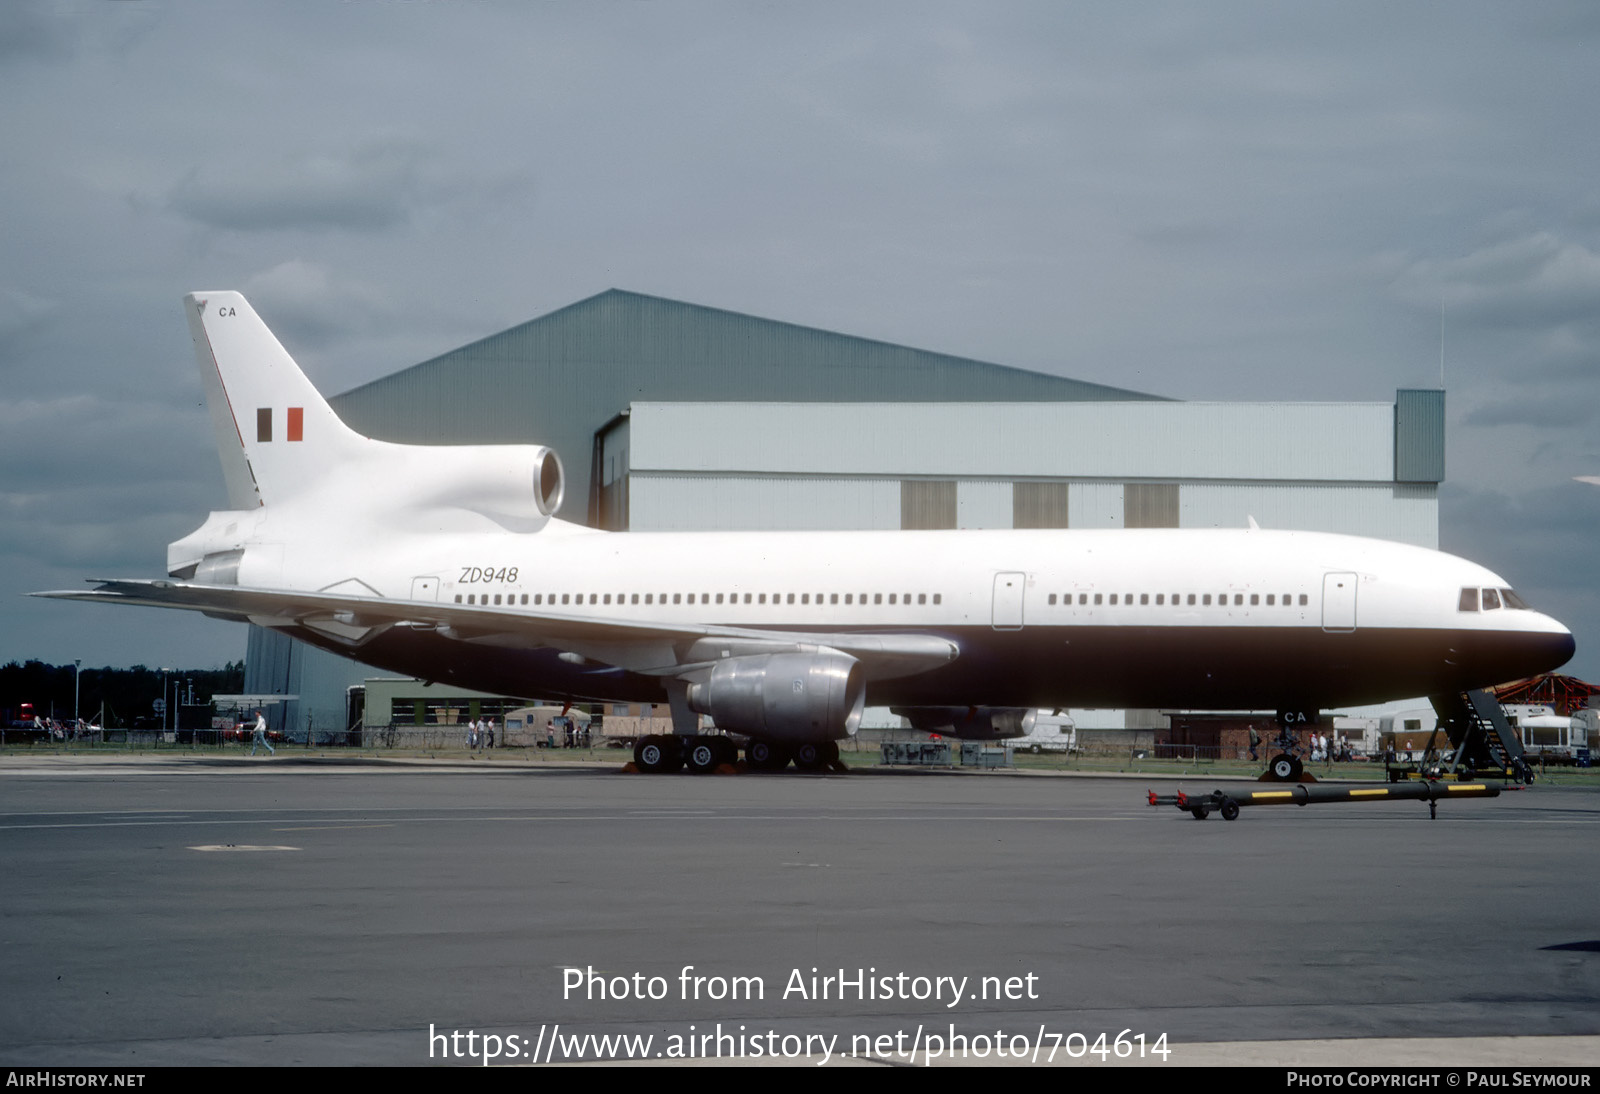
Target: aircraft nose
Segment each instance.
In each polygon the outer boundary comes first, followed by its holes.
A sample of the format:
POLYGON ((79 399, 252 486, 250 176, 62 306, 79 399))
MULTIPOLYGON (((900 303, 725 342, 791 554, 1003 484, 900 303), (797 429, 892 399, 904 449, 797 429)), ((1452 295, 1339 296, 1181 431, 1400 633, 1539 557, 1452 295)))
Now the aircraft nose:
POLYGON ((1548 629, 1536 635, 1534 647, 1544 667, 1538 670, 1544 672, 1553 671, 1568 662, 1575 652, 1576 644, 1572 633, 1560 622, 1547 616, 1543 618, 1548 622, 1548 629))
POLYGON ((1576 646, 1574 636, 1563 627, 1559 635, 1553 636, 1552 649, 1552 655, 1558 659, 1556 663, 1557 667, 1569 661, 1575 653, 1576 646))

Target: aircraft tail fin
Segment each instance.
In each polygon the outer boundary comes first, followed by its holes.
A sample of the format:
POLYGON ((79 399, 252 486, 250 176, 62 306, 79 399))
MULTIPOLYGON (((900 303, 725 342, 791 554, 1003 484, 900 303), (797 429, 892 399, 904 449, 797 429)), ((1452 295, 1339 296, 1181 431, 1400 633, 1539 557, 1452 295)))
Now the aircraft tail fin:
POLYGON ((186 312, 206 393, 232 508, 246 510, 295 493, 331 464, 353 455, 371 442, 345 426, 242 295, 231 291, 195 292, 185 298, 186 312))

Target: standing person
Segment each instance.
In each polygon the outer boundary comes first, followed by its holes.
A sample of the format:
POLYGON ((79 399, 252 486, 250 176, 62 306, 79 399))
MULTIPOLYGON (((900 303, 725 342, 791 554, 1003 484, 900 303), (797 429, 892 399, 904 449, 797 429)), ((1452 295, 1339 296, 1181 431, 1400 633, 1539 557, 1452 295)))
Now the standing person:
POLYGON ((1261 737, 1253 723, 1249 728, 1249 758, 1253 761, 1259 760, 1258 749, 1261 742, 1261 737))
POLYGON ((257 709, 255 725, 252 736, 252 747, 249 755, 254 756, 258 747, 265 747, 270 755, 275 755, 275 748, 266 740, 267 725, 262 711, 257 709))
POLYGON ((495 746, 495 740, 494 719, 490 717, 483 722, 483 730, 486 741, 486 747, 492 750, 495 746))

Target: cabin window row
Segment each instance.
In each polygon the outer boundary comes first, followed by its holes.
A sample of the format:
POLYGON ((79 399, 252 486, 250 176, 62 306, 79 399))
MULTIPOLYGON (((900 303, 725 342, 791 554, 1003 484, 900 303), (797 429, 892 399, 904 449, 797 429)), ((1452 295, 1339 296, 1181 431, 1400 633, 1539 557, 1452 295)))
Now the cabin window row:
MULTIPOLYGON (((912 593, 815 593, 724 593, 566 594, 532 594, 520 593, 520 606, 633 605, 735 605, 741 603, 747 605, 866 605, 942 605, 942 594, 912 593)), ((492 594, 469 594, 455 594, 455 602, 470 605, 519 605, 519 594, 492 594)))
MULTIPOLYGON (((1280 594, 1237 593, 1209 594, 1176 594, 1170 594, 1170 606, 1230 606, 1241 606, 1256 606, 1261 606, 1264 598, 1265 606, 1295 606, 1295 594, 1280 594)), ((1120 594, 1078 593, 1076 603, 1081 606, 1100 606, 1104 604, 1131 606, 1135 604, 1135 593, 1120 594)), ((1166 606, 1169 602, 1168 594, 1159 593, 1155 594, 1137 594, 1137 604, 1145 607, 1153 602, 1157 606, 1166 606)), ((1074 594, 1060 594, 1060 605, 1072 607, 1074 594)), ((1301 592, 1298 596, 1298 606, 1308 605, 1308 595, 1301 592)), ((1053 606, 1058 604, 1058 595, 1053 593, 1048 595, 1048 604, 1053 606)))
POLYGON ((1458 610, 1475 612, 1480 610, 1487 611, 1502 608, 1528 610, 1528 605, 1510 588, 1461 588, 1458 610))

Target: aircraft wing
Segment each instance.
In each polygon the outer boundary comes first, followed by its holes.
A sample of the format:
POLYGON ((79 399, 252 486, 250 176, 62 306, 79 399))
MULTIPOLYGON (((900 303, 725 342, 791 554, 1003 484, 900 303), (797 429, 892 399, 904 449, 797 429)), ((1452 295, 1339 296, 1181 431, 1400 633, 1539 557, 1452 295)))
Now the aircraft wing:
POLYGON ((198 611, 212 617, 280 629, 304 627, 354 650, 393 626, 433 630, 445 638, 474 644, 512 648, 553 648, 589 660, 648 675, 690 677, 727 657, 824 648, 841 651, 859 660, 868 680, 891 679, 927 671, 953 661, 961 652, 952 640, 933 634, 769 630, 706 624, 624 621, 577 614, 331 593, 214 585, 165 580, 103 580, 92 589, 46 591, 31 596, 198 611))

